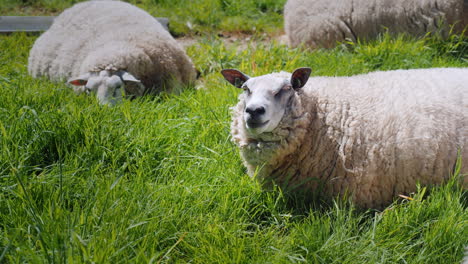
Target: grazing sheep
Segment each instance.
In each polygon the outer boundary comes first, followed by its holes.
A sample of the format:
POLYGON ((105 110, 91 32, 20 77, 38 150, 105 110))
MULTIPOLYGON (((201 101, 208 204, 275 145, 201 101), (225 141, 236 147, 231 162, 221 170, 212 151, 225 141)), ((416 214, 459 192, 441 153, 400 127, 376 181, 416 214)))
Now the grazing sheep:
POLYGON ((35 43, 30 53, 29 60, 29 73, 34 77, 45 76, 57 81, 69 80, 70 84, 75 85, 75 92, 96 91, 100 103, 113 103, 119 100, 123 88, 127 96, 139 96, 150 93, 173 89, 178 85, 193 82, 196 76, 196 71, 191 61, 185 52, 156 19, 141 9, 124 2, 116 1, 90 1, 77 4, 66 10, 56 18, 50 29, 40 36, 35 43))
POLYGON ((314 48, 318 47, 333 48, 338 42, 342 42, 348 39, 354 41, 358 39, 366 40, 374 38, 387 29, 392 33, 406 33, 417 36, 422 36, 429 32, 440 31, 445 34, 450 30, 450 25, 455 25, 455 32, 461 32, 468 22, 464 18, 468 12, 464 6, 464 0, 383 0, 379 1, 359 0, 352 1, 346 0, 327 1, 323 0, 288 0, 284 8, 285 20, 285 30, 291 47, 295 47, 303 43, 307 46, 314 48))
MULTIPOLYGON (((233 109, 232 134, 233 140, 238 147, 249 175, 256 176, 267 185, 273 182, 288 189, 303 192, 308 195, 322 191, 325 197, 349 195, 358 206, 366 208, 381 208, 389 204, 399 194, 407 194, 416 190, 417 182, 423 186, 443 183, 448 178, 460 152, 463 160, 468 161, 467 141, 468 127, 468 69, 446 68, 403 70, 377 72, 349 77, 314 77, 308 80, 311 69, 299 67, 292 75, 286 72, 276 73, 251 78, 236 69, 226 69, 221 72, 227 81, 245 91, 239 96, 239 103, 233 109)), ((466 164, 462 169, 462 173, 467 173, 466 164)), ((468 185, 465 177, 464 186, 468 185)))

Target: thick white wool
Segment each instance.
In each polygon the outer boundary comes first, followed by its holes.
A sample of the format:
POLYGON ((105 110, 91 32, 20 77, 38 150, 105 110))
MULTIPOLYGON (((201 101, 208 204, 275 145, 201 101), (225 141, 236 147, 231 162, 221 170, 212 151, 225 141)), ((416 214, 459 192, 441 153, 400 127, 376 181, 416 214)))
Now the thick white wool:
POLYGON ((334 47, 338 42, 342 42, 347 39, 354 41, 358 39, 365 40, 371 39, 388 29, 389 33, 407 33, 411 35, 422 36, 429 32, 442 31, 445 35, 450 29, 450 25, 454 25, 455 32, 461 32, 468 23, 467 15, 468 11, 464 6, 463 0, 347 0, 328 1, 324 0, 288 0, 285 6, 285 29, 290 45, 295 47, 303 43, 309 47, 334 47))
MULTIPOLYGON (((56 18, 51 28, 38 38, 30 52, 28 70, 33 77, 46 76, 53 80, 62 81, 90 72, 103 70, 110 67, 116 70, 124 70, 130 73, 142 82, 146 89, 145 93, 169 89, 177 83, 187 83, 193 81, 196 76, 196 71, 190 59, 185 52, 173 38, 161 25, 156 19, 141 9, 127 3, 118 1, 90 1, 77 4, 66 10, 56 18)), ((127 87, 127 93, 139 95, 136 89, 132 91, 132 87, 127 87)))
MULTIPOLYGON (((232 134, 233 140, 240 148, 241 155, 250 175, 255 176, 267 183, 272 182, 287 188, 307 193, 321 192, 328 197, 349 194, 356 204, 361 207, 380 208, 387 205, 399 194, 408 194, 415 191, 417 182, 424 186, 442 183, 449 178, 459 151, 464 162, 462 173, 467 174, 468 153, 466 149, 468 134, 468 69, 450 68, 403 70, 377 72, 349 77, 311 77, 302 90, 294 96, 287 111, 280 124, 273 132, 253 136, 246 130, 243 117, 244 101, 242 93, 238 104, 233 110, 232 134)), ((278 73, 274 75, 288 79, 290 75, 278 73)), ((465 176, 463 185, 468 187, 468 182, 465 176)))

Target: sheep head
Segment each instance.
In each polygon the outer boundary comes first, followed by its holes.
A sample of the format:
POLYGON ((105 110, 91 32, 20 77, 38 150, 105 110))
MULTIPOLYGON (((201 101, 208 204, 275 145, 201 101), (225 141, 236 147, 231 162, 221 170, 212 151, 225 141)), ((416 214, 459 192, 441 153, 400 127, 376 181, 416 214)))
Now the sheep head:
POLYGON ((253 135, 259 135, 268 132, 272 132, 280 123, 285 113, 289 103, 294 94, 306 84, 311 72, 311 68, 299 68, 294 71, 289 80, 283 78, 275 77, 271 75, 265 75, 251 78, 238 70, 234 69, 224 69, 221 72, 225 79, 233 85, 244 90, 244 101, 243 118, 246 129, 253 135))
POLYGON ((131 74, 125 71, 115 71, 108 69, 99 71, 86 73, 78 77, 69 79, 68 83, 75 86, 80 87, 75 89, 76 92, 95 92, 98 99, 101 104, 113 105, 122 99, 122 95, 125 85, 129 85, 131 83, 135 83, 141 87, 142 83, 131 74))

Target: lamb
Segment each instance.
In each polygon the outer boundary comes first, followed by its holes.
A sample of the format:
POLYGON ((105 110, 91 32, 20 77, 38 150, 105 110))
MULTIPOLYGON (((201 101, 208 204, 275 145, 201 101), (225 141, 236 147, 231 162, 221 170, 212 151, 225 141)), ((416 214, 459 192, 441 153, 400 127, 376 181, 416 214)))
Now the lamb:
POLYGON ((338 42, 363 40, 373 39, 386 30, 393 34, 406 33, 416 36, 423 36, 429 32, 441 32, 444 36, 449 32, 452 25, 454 25, 454 32, 461 33, 468 23, 468 6, 464 8, 464 0, 385 0, 379 1, 357 0, 353 1, 345 0, 330 1, 320 0, 288 0, 284 7, 285 21, 285 29, 290 47, 296 47, 302 43, 309 47, 315 48, 319 47, 330 48, 334 47, 338 42))
POLYGON ((29 73, 34 77, 46 76, 55 81, 63 81, 68 79, 68 83, 75 86, 76 93, 95 91, 100 102, 104 104, 113 104, 121 99, 123 89, 126 96, 133 97, 156 93, 165 90, 171 90, 192 83, 196 77, 196 71, 192 62, 185 52, 156 19, 141 9, 125 2, 117 1, 90 1, 77 4, 66 10, 56 18, 50 29, 40 36, 34 44, 30 52, 28 67, 29 73))
MULTIPOLYGON (((225 79, 235 86, 245 91, 240 95, 238 104, 233 109, 233 119, 231 127, 232 140, 240 149, 240 153, 249 175, 257 178, 267 186, 273 183, 283 187, 287 191, 301 193, 313 198, 318 194, 325 199, 335 197, 350 197, 358 207, 380 209, 388 205, 399 194, 409 194, 415 191, 418 183, 423 187, 444 183, 449 177, 458 157, 468 161, 467 141, 468 129, 468 68, 441 68, 385 71, 346 77, 314 77, 309 79, 311 68, 298 68, 291 74, 284 72, 274 73, 252 78, 235 69, 226 69, 221 72, 225 79)), ((467 174, 466 161, 460 170, 462 174, 467 174)), ((467 176, 462 179, 464 188, 468 186, 467 176)))

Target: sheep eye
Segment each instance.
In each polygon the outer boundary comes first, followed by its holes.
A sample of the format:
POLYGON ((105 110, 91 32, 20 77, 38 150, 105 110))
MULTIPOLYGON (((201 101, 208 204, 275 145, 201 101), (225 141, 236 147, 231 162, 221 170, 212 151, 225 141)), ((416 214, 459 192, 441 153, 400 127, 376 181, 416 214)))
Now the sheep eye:
POLYGON ((242 88, 247 94, 251 94, 251 92, 249 88, 247 86, 243 86, 242 88))
POLYGON ((274 94, 275 97, 277 98, 281 97, 281 96, 285 90, 286 91, 287 91, 291 89, 291 86, 287 85, 283 87, 274 94))
POLYGON ((282 89, 278 90, 275 94, 274 92, 274 97, 277 98, 281 97, 283 90, 284 89, 282 89))

